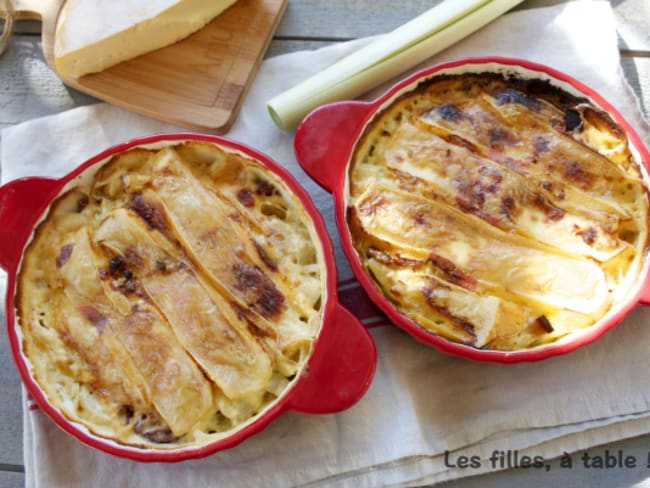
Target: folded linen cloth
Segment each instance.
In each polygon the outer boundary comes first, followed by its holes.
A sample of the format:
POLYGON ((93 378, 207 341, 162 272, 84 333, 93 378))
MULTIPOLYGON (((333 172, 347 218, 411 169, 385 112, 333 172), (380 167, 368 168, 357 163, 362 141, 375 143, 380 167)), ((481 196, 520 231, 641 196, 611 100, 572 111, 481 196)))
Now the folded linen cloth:
MULTIPOLYGON (((26 487, 145 486, 339 486, 343 487, 414 486, 500 469, 487 461, 493 450, 517 450, 520 455, 541 456, 545 459, 650 431, 650 395, 647 384, 650 311, 638 308, 602 339, 568 355, 536 363, 510 365, 482 364, 446 356, 413 340, 394 326, 381 326, 370 329, 378 349, 378 367, 371 389, 353 408, 335 415, 314 416, 286 413, 272 422, 265 430, 236 447, 202 459, 173 464, 143 464, 115 458, 82 445, 62 432, 25 398, 24 421, 24 457, 26 487), (451 468, 444 454, 479 456, 481 466, 470 469, 451 468)), ((641 116, 637 103, 620 70, 613 15, 608 2, 583 1, 509 14, 426 63, 466 56, 491 55, 521 57, 560 69, 592 86, 621 111, 646 143, 650 143, 650 128, 641 116)), ((1 131, 0 176, 3 182, 26 175, 61 175, 105 147, 143 134, 174 131, 179 129, 103 103, 20 124, 1 131)), ((266 113, 263 102, 299 80, 305 78, 369 41, 364 39, 307 52, 298 52, 265 60, 228 137, 253 145, 289 169, 307 189, 326 220, 335 245, 343 296, 356 292, 356 283, 338 244, 331 198, 304 174, 294 159, 292 134, 279 133, 266 113)), ((382 320, 365 310, 366 322, 382 320)), ((386 87, 380 87, 367 94, 370 98, 386 87)))

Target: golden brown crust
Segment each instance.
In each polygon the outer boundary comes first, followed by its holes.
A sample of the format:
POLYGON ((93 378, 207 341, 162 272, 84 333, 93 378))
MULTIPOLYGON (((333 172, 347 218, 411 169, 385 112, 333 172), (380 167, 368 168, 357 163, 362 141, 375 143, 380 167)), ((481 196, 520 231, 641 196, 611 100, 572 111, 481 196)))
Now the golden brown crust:
POLYGON ((647 245, 648 197, 641 170, 628 146, 624 131, 604 111, 545 82, 504 77, 487 73, 433 77, 402 96, 378 113, 364 131, 354 150, 349 171, 348 224, 360 259, 380 290, 406 315, 434 333, 482 348, 517 350, 546 344, 596 322, 623 298, 641 268, 647 245))
POLYGON ((82 424, 96 434, 128 445, 159 449, 202 444, 225 435, 254 418, 281 395, 304 366, 319 328, 323 298, 323 261, 315 232, 299 201, 278 177, 254 160, 207 143, 187 142, 157 149, 137 148, 118 155, 53 202, 46 217, 38 226, 21 264, 15 301, 25 355, 33 375, 51 403, 69 419, 82 424))

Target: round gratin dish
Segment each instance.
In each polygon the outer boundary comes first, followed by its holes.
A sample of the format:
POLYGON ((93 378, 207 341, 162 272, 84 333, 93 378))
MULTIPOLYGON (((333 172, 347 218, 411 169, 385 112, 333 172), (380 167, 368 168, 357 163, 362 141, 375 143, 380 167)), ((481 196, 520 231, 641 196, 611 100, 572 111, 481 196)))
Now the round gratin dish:
POLYGON ((374 101, 344 101, 319 107, 306 117, 297 130, 295 144, 297 159, 309 175, 334 196, 336 218, 343 247, 355 274, 371 300, 398 326, 425 344, 468 359, 510 363, 538 360, 565 353, 591 342, 619 323, 636 304, 650 302, 648 279, 648 152, 632 127, 602 96, 572 77, 551 68, 523 60, 489 57, 454 60, 425 69, 403 79, 374 101))
POLYGON ((216 136, 182 133, 143 137, 105 150, 60 179, 33 177, 16 180, 0 187, 0 265, 9 273, 6 303, 7 330, 13 356, 26 389, 40 407, 61 428, 84 443, 107 453, 134 460, 171 462, 200 457, 231 447, 258 432, 282 412, 333 413, 350 407, 366 392, 375 370, 376 352, 367 330, 337 301, 335 264, 331 244, 321 218, 307 194, 286 170, 250 147, 216 136))

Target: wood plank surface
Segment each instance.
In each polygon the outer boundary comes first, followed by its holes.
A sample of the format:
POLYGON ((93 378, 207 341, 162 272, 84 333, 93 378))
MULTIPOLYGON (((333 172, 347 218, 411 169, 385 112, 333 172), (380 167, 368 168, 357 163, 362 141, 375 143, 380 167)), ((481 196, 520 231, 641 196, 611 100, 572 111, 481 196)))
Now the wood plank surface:
POLYGON ((20 472, 0 471, 0 488, 19 488, 25 486, 24 478, 24 474, 20 472))
MULTIPOLYGON (((428 9, 440 0, 411 0, 400 2, 391 0, 289 0, 286 11, 267 52, 266 57, 307 49, 311 50, 336 42, 387 32, 428 9)), ((39 22, 23 21, 16 24, 15 35, 6 54, 0 58, 0 129, 28 120, 96 102, 95 98, 64 85, 48 66, 43 57, 40 38, 41 27, 39 22)), ((639 100, 642 111, 650 119, 650 0, 609 0, 614 10, 622 57, 621 65, 627 79, 639 100)), ((11 358, 5 332, 0 340, 0 488, 23 486, 22 459, 22 424, 20 382, 11 358)), ((572 472, 573 478, 540 474, 535 477, 524 470, 514 470, 440 485, 449 488, 537 486, 615 486, 619 487, 650 486, 650 470, 572 472)), ((645 458, 650 441, 650 434, 607 446, 611 449, 622 449, 645 458)), ((565 3, 565 0, 526 0, 515 9, 527 9, 565 3)), ((4 327, 4 315, 0 311, 0 326, 4 327)))
POLYGON ((3 329, 0 341, 0 444, 0 472, 11 468, 6 467, 2 470, 2 465, 19 466, 23 465, 22 440, 22 397, 19 377, 11 355, 7 335, 4 330, 5 324, 5 316, 3 311, 0 315, 0 323, 3 329))
POLYGON ((79 106, 94 103, 96 99, 71 88, 66 87, 63 83, 51 70, 44 60, 41 49, 39 36, 15 35, 0 61, 0 127, 4 127, 35 118, 67 110, 79 106))
POLYGON ((626 56, 621 58, 621 65, 624 71, 625 77, 639 100, 640 107, 646 119, 650 119, 650 56, 642 57, 632 57, 626 56))

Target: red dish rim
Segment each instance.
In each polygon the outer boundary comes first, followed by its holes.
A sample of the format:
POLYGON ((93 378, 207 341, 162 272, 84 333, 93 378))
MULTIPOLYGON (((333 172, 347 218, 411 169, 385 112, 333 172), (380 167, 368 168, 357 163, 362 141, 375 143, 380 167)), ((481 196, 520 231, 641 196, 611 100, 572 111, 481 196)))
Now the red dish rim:
MULTIPOLYGON (((446 70, 471 66, 471 72, 495 71, 487 67, 481 70, 481 66, 492 65, 515 69, 520 68, 547 76, 550 82, 559 81, 569 86, 580 95, 590 99, 613 117, 625 130, 630 143, 636 150, 645 169, 650 172, 650 154, 633 128, 616 109, 593 89, 571 76, 550 67, 526 60, 494 56, 462 58, 440 63, 418 71, 398 82, 373 101, 366 104, 355 102, 338 102, 331 107, 354 103, 366 106, 359 109, 362 114, 351 133, 340 135, 339 140, 344 147, 340 152, 344 160, 330 166, 329 173, 322 177, 329 181, 319 183, 334 194, 335 202, 335 215, 343 249, 350 263, 355 276, 371 299, 388 317, 394 324, 406 331, 417 340, 448 354, 476 361, 485 361, 501 363, 512 363, 528 361, 537 361, 568 353, 597 339, 618 324, 637 303, 650 303, 650 278, 647 259, 637 279, 636 288, 630 298, 620 305, 597 324, 573 334, 570 340, 561 339, 546 346, 527 350, 503 351, 481 349, 451 341, 430 332, 402 314, 377 288, 364 270, 353 244, 347 223, 345 203, 349 162, 359 137, 367 124, 379 111, 382 106, 398 94, 407 92, 421 82, 446 70)), ((309 115, 298 129, 296 137, 296 153, 300 154, 299 145, 309 129, 309 115)), ((326 106, 315 110, 312 114, 327 108, 326 106)), ((649 181, 646 174, 646 186, 649 181)))
MULTIPOLYGON (((32 233, 36 222, 67 183, 90 167, 116 154, 136 147, 166 142, 175 142, 187 140, 212 143, 242 153, 260 162, 280 178, 302 203, 304 210, 309 217, 319 240, 326 272, 325 285, 327 297, 322 316, 321 326, 307 363, 285 392, 252 420, 223 437, 203 445, 167 450, 155 450, 124 445, 89 432, 87 428, 66 418, 61 412, 50 404, 42 390, 32 377, 20 344, 13 301, 15 292, 17 271, 22 260, 22 250, 17 261, 7 268, 8 276, 6 300, 6 321, 11 350, 16 366, 29 394, 41 410, 53 420, 57 426, 83 443, 112 455, 142 462, 172 462, 200 458, 224 449, 233 447, 261 430, 282 412, 292 409, 291 400, 306 381, 304 373, 308 366, 312 365, 312 360, 328 329, 337 319, 336 307, 339 306, 336 293, 337 274, 332 245, 323 220, 307 193, 287 170, 281 167, 267 156, 244 144, 213 135, 184 132, 169 134, 158 134, 136 138, 105 150, 85 162, 62 178, 50 180, 52 190, 45 199, 46 203, 36 220, 24 223, 32 233)), ((362 386, 358 399, 369 386, 375 366, 373 362, 366 384, 362 386)), ((21 247, 23 251, 32 234, 21 247)), ((371 351, 374 355, 374 344, 371 351)))

